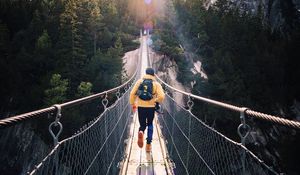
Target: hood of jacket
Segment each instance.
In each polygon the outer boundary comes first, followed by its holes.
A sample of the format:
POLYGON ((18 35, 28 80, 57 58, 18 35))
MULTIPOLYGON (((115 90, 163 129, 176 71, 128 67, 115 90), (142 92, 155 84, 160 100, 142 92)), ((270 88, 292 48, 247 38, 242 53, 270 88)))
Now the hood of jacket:
POLYGON ((153 76, 148 74, 146 74, 141 78, 144 79, 150 79, 155 80, 157 79, 153 76))

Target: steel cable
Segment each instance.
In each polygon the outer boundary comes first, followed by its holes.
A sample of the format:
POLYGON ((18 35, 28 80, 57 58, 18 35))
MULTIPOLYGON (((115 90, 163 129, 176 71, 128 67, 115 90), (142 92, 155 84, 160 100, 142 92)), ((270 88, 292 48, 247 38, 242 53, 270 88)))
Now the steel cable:
POLYGON ((125 150, 124 142, 128 136, 124 133, 127 133, 129 129, 129 123, 131 111, 128 103, 130 88, 113 104, 109 107, 92 122, 84 126, 74 135, 59 142, 43 160, 28 173, 31 174, 52 174, 56 175, 63 174, 116 174, 120 171, 118 165, 125 150), (107 135, 105 132, 105 128, 107 128, 107 135))
MULTIPOLYGON (((238 112, 242 112, 246 109, 244 107, 240 107, 225 103, 214 100, 199 96, 189 93, 186 92, 173 87, 165 82, 160 78, 156 75, 157 80, 167 87, 167 88, 185 95, 193 98, 199 100, 221 107, 234 111, 238 112)), ((297 129, 300 129, 300 122, 286 119, 281 117, 266 114, 249 109, 244 112, 249 116, 253 116, 252 117, 268 121, 278 124, 286 126, 297 129)))
POLYGON ((170 158, 175 164, 174 170, 175 174, 204 175, 209 175, 213 174, 224 175, 222 174, 231 175, 242 174, 244 170, 245 174, 275 175, 278 173, 268 166, 245 147, 241 144, 231 140, 214 129, 202 122, 200 119, 195 116, 188 110, 176 103, 176 101, 167 94, 163 104, 164 116, 158 118, 162 128, 162 132, 166 140, 170 158), (189 144, 190 148, 189 153, 186 149, 189 144), (188 120, 191 120, 190 127, 188 120), (242 168, 244 164, 245 169, 242 168))
MULTIPOLYGON (((57 104, 63 108, 67 108, 87 102, 104 96, 104 95, 116 92, 123 88, 129 87, 135 80, 137 76, 138 72, 138 68, 135 71, 133 75, 124 83, 119 86, 116 87, 100 93, 95 94, 68 102, 60 104, 57 104)), ((21 122, 38 117, 44 114, 48 114, 55 113, 57 109, 53 106, 50 107, 46 108, 26 113, 10 117, 3 119, 0 120, 0 128, 2 128, 14 125, 21 122)), ((137 64, 137 68, 139 65, 140 63, 140 59, 137 64)))

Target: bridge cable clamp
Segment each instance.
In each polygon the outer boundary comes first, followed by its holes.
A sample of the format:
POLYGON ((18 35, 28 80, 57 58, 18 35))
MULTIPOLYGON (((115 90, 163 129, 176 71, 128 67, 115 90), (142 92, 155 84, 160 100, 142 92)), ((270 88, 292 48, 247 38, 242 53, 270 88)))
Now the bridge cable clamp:
POLYGON ((190 95, 192 94, 189 94, 188 97, 188 103, 187 101, 188 111, 192 112, 191 111, 193 106, 194 106, 194 102, 192 101, 190 95))
POLYGON ((121 98, 120 97, 120 89, 118 89, 118 92, 117 90, 116 95, 117 99, 121 98))
POLYGON ((166 95, 169 95, 169 92, 165 87, 163 88, 166 95))
POLYGON ((104 108, 104 110, 106 110, 108 103, 107 95, 108 97, 107 93, 107 91, 105 95, 105 96, 102 100, 101 102, 104 108))
MULTIPOLYGON (((241 143, 244 147, 245 145, 246 138, 249 134, 251 129, 249 125, 247 124, 246 123, 246 116, 245 114, 248 109, 248 108, 243 107, 240 113, 241 124, 238 127, 238 133, 241 139, 241 143)), ((245 165, 246 157, 246 151, 245 149, 242 155, 242 165, 243 171, 242 169, 243 173, 241 174, 246 175, 246 163, 245 165)))
POLYGON ((247 110, 250 110, 247 108, 243 107, 241 112, 240 113, 240 117, 241 123, 238 127, 237 131, 239 136, 240 136, 242 145, 245 146, 245 141, 247 136, 249 135, 251 128, 247 123, 246 125, 246 116, 245 114, 247 110))
POLYGON ((61 110, 61 106, 57 104, 53 106, 56 108, 56 116, 55 121, 54 121, 49 125, 48 129, 50 133, 50 134, 53 138, 54 145, 55 147, 58 143, 58 138, 61 133, 63 129, 63 126, 60 121, 61 115, 62 117, 61 110), (55 134, 53 130, 53 127, 57 127, 58 125, 59 130, 55 134))

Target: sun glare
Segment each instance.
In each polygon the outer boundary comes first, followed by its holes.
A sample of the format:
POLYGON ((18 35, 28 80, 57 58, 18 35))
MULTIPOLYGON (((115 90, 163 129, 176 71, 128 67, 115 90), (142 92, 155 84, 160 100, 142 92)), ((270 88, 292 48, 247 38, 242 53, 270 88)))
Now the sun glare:
POLYGON ((144 0, 146 4, 151 4, 151 0, 144 0))
POLYGON ((154 25, 154 21, 155 17, 156 17, 163 14, 164 12, 163 8, 164 6, 163 0, 131 0, 129 3, 129 9, 131 13, 135 18, 136 22, 138 22, 139 25, 145 29, 149 29, 152 30, 155 24, 154 25))

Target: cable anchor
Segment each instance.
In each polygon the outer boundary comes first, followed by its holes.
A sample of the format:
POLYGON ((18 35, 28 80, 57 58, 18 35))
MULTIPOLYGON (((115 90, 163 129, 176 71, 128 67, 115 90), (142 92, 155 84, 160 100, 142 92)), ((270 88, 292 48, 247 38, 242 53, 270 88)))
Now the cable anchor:
POLYGON ((121 98, 120 97, 120 89, 118 89, 118 92, 117 90, 116 95, 117 99, 121 98))
POLYGON ((241 123, 238 127, 237 131, 239 136, 240 136, 242 145, 245 146, 245 141, 247 136, 249 135, 251 128, 247 123, 246 125, 246 116, 245 114, 248 109, 248 108, 243 107, 241 112, 240 113, 240 117, 241 123))
POLYGON ((192 100, 190 96, 192 94, 189 94, 188 97, 188 103, 187 101, 188 111, 192 112, 191 111, 193 106, 194 106, 194 102, 192 100))
POLYGON ((106 91, 105 97, 102 99, 102 104, 104 108, 105 111, 106 109, 108 104, 107 93, 106 91))
POLYGON ((58 138, 61 133, 63 129, 63 126, 60 121, 61 115, 62 117, 61 110, 61 106, 57 104, 56 105, 52 106, 56 108, 56 116, 55 121, 54 121, 49 125, 48 129, 50 133, 50 134, 53 138, 53 141, 55 147, 58 143, 58 138), (53 130, 54 127, 58 127, 58 131, 55 135, 55 132, 53 130))
MULTIPOLYGON (((240 117, 241 123, 238 127, 237 131, 239 136, 240 136, 241 140, 241 143, 244 147, 245 145, 246 138, 249 134, 251 129, 249 125, 247 124, 246 123, 246 116, 245 114, 248 109, 248 108, 243 107, 241 112, 240 113, 240 117)), ((243 173, 241 174, 246 175, 246 163, 245 165, 246 157, 246 150, 244 150, 242 154, 242 163, 243 173)))

